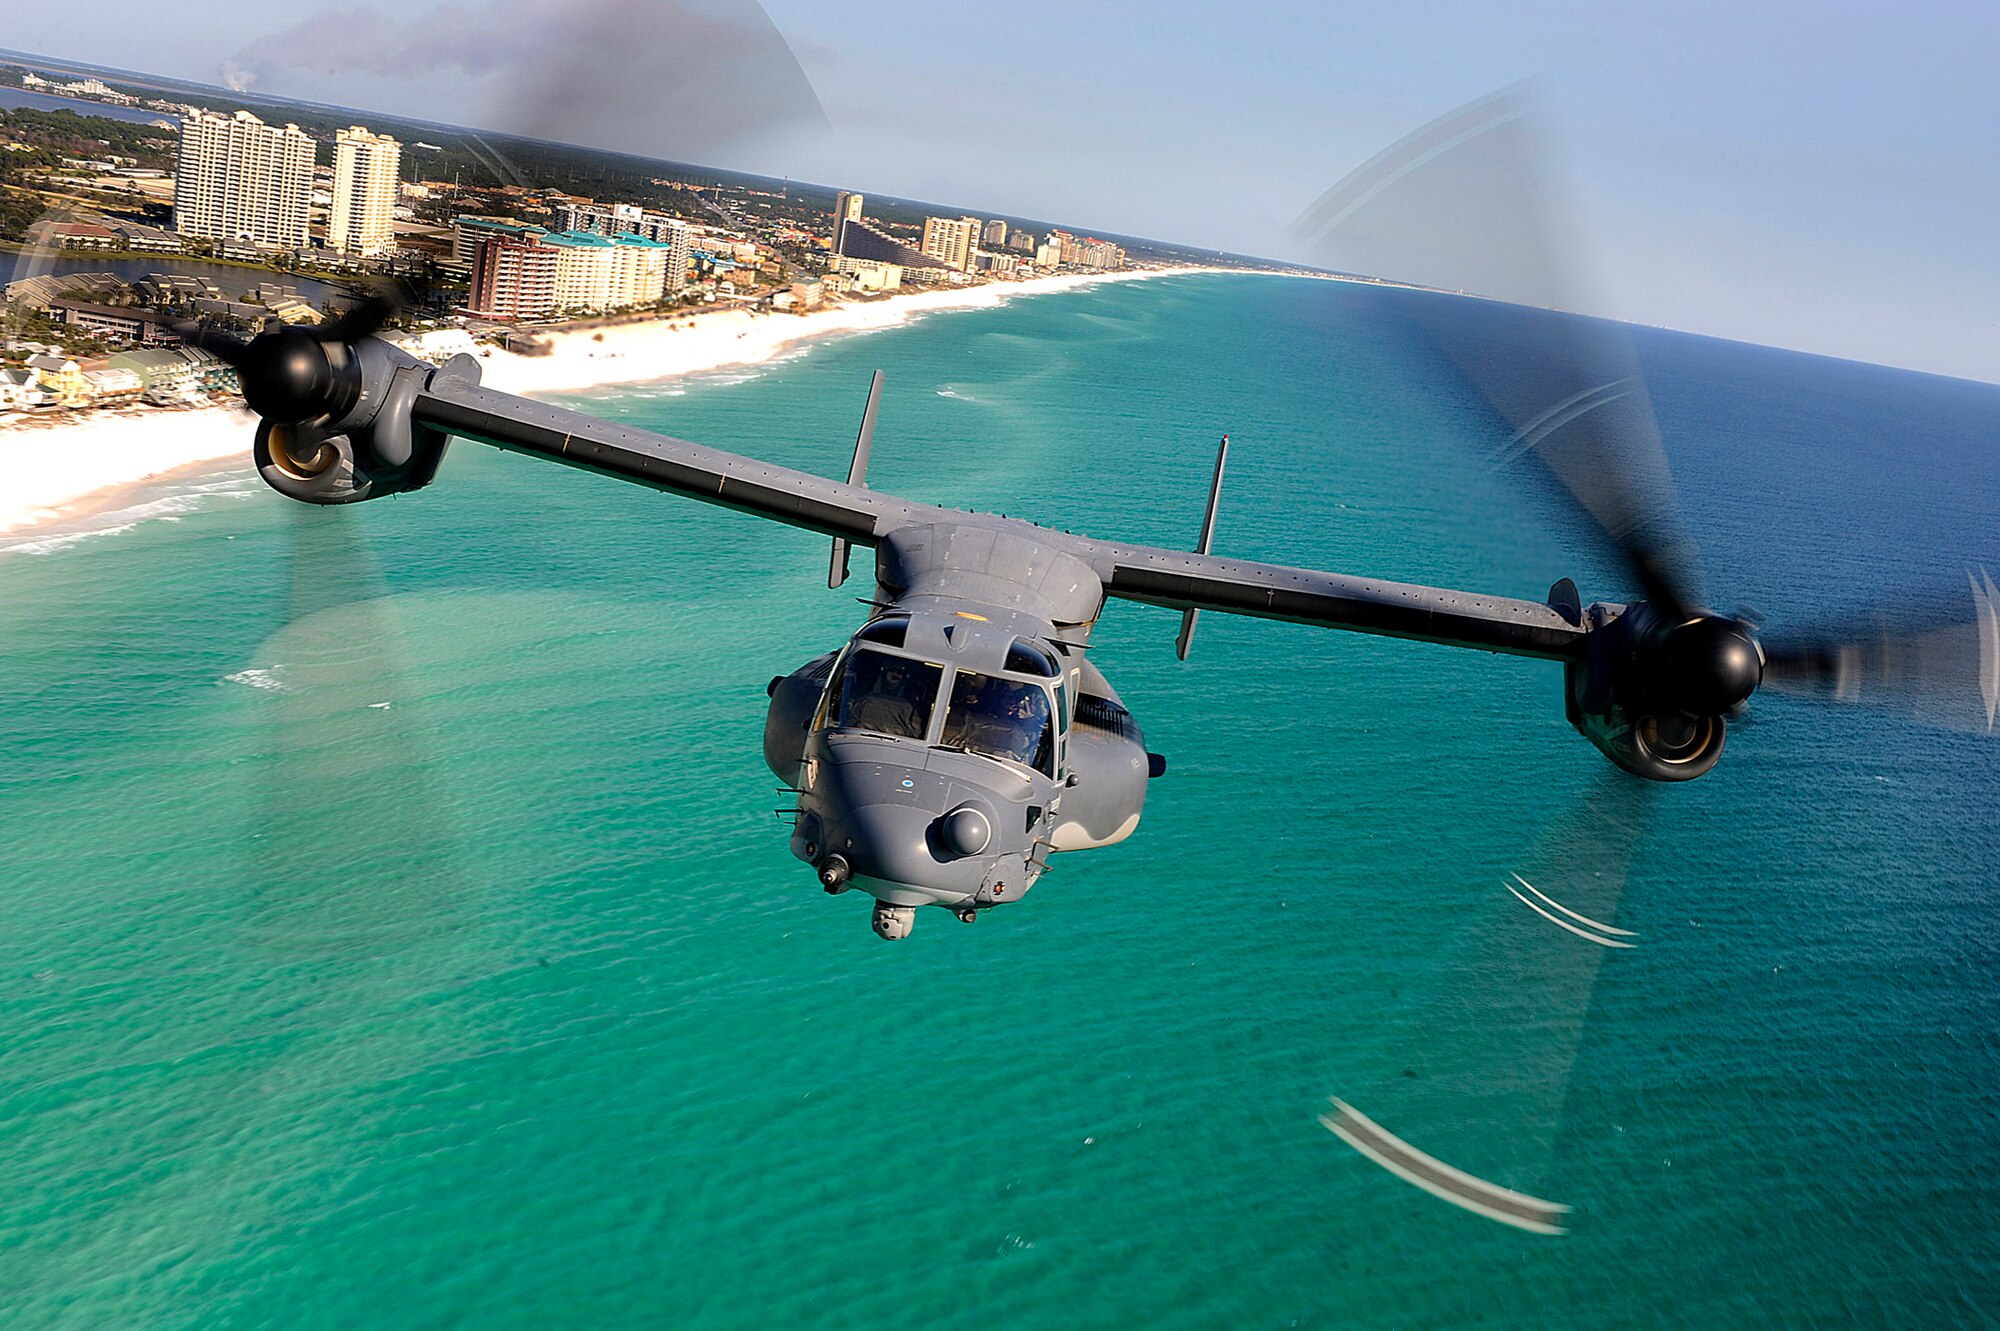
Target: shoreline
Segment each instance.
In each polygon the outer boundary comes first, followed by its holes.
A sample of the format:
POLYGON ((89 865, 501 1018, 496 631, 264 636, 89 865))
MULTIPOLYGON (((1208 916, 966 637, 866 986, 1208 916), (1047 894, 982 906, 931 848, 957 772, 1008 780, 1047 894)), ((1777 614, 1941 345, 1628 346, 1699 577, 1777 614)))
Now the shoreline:
MULTIPOLYGON (((575 394, 684 377, 739 365, 760 364, 805 342, 896 327, 932 313, 997 307, 1015 299, 1071 291, 1107 283, 1175 276, 1255 271, 1189 267, 1062 275, 1023 281, 901 293, 883 299, 847 302, 802 314, 719 311, 677 315, 545 334, 552 347, 547 354, 531 356, 481 347, 482 384, 517 395, 575 394)), ((231 458, 249 474, 249 437, 255 422, 239 405, 202 407, 107 409, 78 420, 28 419, 0 426, 0 535, 9 544, 50 535, 112 509, 135 490, 185 473, 220 472, 231 458)))

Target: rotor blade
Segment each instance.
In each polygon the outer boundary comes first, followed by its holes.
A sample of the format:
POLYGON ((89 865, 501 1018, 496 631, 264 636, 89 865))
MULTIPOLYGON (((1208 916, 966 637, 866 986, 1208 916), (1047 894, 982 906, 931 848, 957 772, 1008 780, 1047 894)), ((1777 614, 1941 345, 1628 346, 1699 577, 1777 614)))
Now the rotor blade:
POLYGON ((174 326, 174 330, 186 344, 209 352, 233 368, 242 369, 247 362, 248 342, 231 334, 198 321, 185 321, 174 326))
POLYGON ((331 322, 312 330, 314 336, 322 341, 350 343, 377 334, 392 320, 400 316, 410 303, 410 294, 400 283, 384 282, 373 286, 360 301, 331 322))
POLYGON ((1592 528, 1624 562, 1643 598, 1680 622, 1692 617, 1703 603, 1691 545, 1682 532, 1673 485, 1649 399, 1625 332, 1614 325, 1569 314, 1508 312, 1503 328, 1494 311, 1438 307, 1422 311, 1424 331, 1513 431, 1495 458, 1504 465, 1532 459, 1581 510, 1592 528))
POLYGON ((1453 293, 1474 294, 1547 312, 1531 316, 1441 294, 1397 292, 1384 306, 1413 322, 1492 406, 1511 432, 1500 457, 1535 460, 1625 562, 1645 599, 1683 620, 1702 602, 1693 555, 1680 530, 1674 489, 1652 410, 1625 332, 1619 325, 1566 312, 1586 308, 1572 240, 1566 233, 1547 141, 1527 88, 1515 86, 1460 108, 1409 136, 1354 171, 1302 214, 1292 231, 1309 259, 1320 265, 1453 293))
POLYGON ((243 701, 253 712, 257 799, 267 817, 254 845, 256 894, 248 904, 246 930, 260 944, 287 955, 376 955, 434 939, 460 924, 456 910, 469 896, 451 809, 436 781, 421 691, 410 675, 408 646, 378 564, 360 529, 361 515, 340 507, 323 508, 280 501, 288 556, 289 612, 286 624, 267 640, 253 665, 229 679, 254 690, 243 701))
POLYGON ((1400 1072, 1370 1086, 1339 1090, 1376 1121, 1354 1129, 1357 1111, 1345 1105, 1327 1126, 1364 1155, 1405 1180, 1476 1214, 1541 1233, 1560 1233, 1564 1206, 1529 1195, 1547 1188, 1569 1089, 1602 967, 1633 956, 1645 940, 1617 921, 1632 858, 1657 790, 1622 774, 1604 773, 1576 809, 1546 832, 1516 868, 1486 889, 1477 917, 1460 935, 1462 942, 1410 1028, 1412 1045, 1400 1072), (1394 1136, 1409 1133, 1423 1149, 1394 1136))
POLYGON ((2000 718, 2000 590, 1984 567, 1967 570, 1973 605, 1970 617, 1918 627, 1894 627, 1880 621, 1873 633, 1823 634, 1765 640, 1764 686, 1788 694, 1899 709, 1937 725, 1992 735, 2000 718))

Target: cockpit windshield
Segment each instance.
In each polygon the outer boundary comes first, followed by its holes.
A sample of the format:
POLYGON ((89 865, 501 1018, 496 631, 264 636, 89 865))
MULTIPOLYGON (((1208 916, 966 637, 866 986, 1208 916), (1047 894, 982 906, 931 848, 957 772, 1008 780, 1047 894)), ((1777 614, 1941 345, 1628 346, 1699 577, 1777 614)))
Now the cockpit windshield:
POLYGON ((941 688, 942 667, 869 649, 851 651, 842 677, 835 725, 844 729, 858 729, 896 737, 923 739, 928 733, 934 702, 941 688))
POLYGON ((1040 685, 961 670, 956 675, 940 741, 941 745, 1025 764, 1054 777, 1055 738, 1048 692, 1040 685))

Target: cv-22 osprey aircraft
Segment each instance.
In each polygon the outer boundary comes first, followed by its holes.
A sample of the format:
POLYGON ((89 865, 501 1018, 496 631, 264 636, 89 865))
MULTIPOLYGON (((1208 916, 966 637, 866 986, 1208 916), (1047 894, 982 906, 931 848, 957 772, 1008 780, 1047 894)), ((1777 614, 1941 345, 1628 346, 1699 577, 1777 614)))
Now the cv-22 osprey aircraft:
MULTIPOLYGON (((202 326, 186 334, 237 368, 246 402, 260 417, 253 454, 262 479, 283 495, 320 506, 360 502, 428 487, 455 436, 799 527, 831 539, 830 587, 846 580, 850 547, 873 548, 876 580, 867 619, 844 644, 771 681, 763 757, 798 798, 789 847, 831 894, 858 887, 874 899, 873 928, 886 940, 908 936, 917 906, 941 905, 966 921, 1026 894, 1054 854, 1111 845, 1133 834, 1163 759, 1148 752, 1141 728, 1086 650, 1109 600, 1135 601, 1183 611, 1177 650, 1184 659, 1201 610, 1246 615, 1561 662, 1570 723, 1623 770, 1659 782, 1700 777, 1719 760, 1729 719, 1769 675, 1852 695, 1863 681, 1888 678, 1898 657, 1882 645, 1767 648, 1749 620, 1707 612, 1689 594, 1673 552, 1642 523, 1605 524, 1645 595, 1629 605, 1584 604, 1567 578, 1541 603, 1217 556, 1210 550, 1228 440, 1224 439, 1195 549, 1164 549, 1070 534, 1022 520, 902 500, 863 484, 883 378, 872 381, 847 481, 831 480, 483 388, 477 360, 463 354, 434 369, 376 336, 396 302, 379 295, 325 328, 276 327, 247 342, 202 326)), ((1995 632, 1992 584, 1975 582, 1982 636, 1995 632)), ((1989 652, 1979 668, 1991 726, 1999 657, 1989 652)), ((1600 428, 1611 415, 1569 407, 1561 429, 1600 428)), ((1523 423, 1530 444, 1551 437, 1553 417, 1523 423)), ((1606 472, 1583 506, 1602 516, 1606 472)))

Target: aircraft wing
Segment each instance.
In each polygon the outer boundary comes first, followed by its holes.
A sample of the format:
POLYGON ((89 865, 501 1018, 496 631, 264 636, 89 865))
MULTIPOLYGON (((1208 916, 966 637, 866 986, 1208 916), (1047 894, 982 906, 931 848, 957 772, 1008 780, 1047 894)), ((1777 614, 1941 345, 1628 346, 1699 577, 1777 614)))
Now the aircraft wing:
MULTIPOLYGON (((412 404, 416 422, 456 435, 730 508, 866 546, 896 527, 937 520, 953 512, 488 389, 440 372, 412 404)), ((1080 542, 1105 578, 1106 595, 1178 609, 1212 610, 1557 660, 1581 658, 1587 632, 1544 604, 1166 549, 1087 540, 1080 542)), ((1077 538, 1051 534, 1052 543, 1077 544, 1077 538)))
MULTIPOLYGON (((461 356, 435 370, 371 337, 326 360, 323 375, 304 377, 304 389, 338 399, 345 365, 354 395, 333 405, 293 402, 290 378, 270 365, 313 350, 269 332, 251 345, 211 336, 250 387, 293 411, 315 407, 336 418, 322 437, 341 441, 354 475, 344 481, 319 459, 260 457, 259 472, 278 491, 307 502, 336 503, 421 488, 434 476, 448 437, 457 436, 784 523, 855 545, 873 546, 897 529, 964 517, 991 523, 992 517, 944 509, 486 388, 479 383, 477 361, 461 356)), ((1084 557, 1098 573, 1106 595, 1194 612, 1213 610, 1556 660, 1582 659, 1589 632, 1548 605, 1181 551, 1115 543, 1046 530, 1047 543, 1084 557)), ((258 447, 287 429, 267 418, 258 447)), ((1184 651, 1193 617, 1191 613, 1181 636, 1184 651)))
POLYGON ((874 545, 879 533, 897 525, 934 520, 942 510, 875 491, 481 387, 476 382, 439 371, 412 404, 415 422, 516 453, 526 454, 760 516, 860 545, 874 545))
POLYGON ((1585 656, 1588 631, 1546 604, 1184 551, 1093 541, 1093 552, 1108 596, 1181 610, 1208 610, 1460 646, 1541 659, 1576 660, 1585 656))

